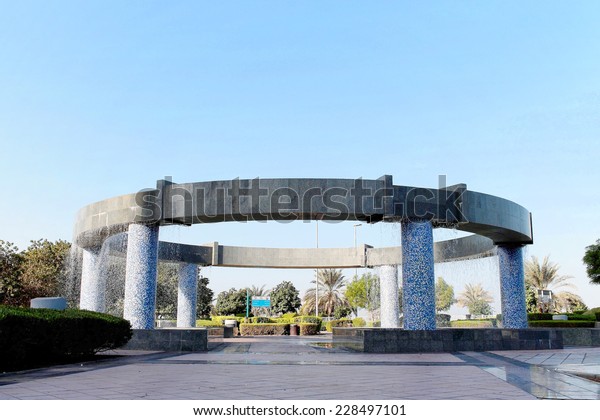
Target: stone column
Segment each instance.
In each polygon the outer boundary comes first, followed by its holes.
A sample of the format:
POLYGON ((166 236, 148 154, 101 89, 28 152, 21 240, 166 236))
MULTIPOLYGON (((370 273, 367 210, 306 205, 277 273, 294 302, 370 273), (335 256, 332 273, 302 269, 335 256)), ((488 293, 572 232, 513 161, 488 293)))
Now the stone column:
POLYGON ((499 245, 498 249, 501 295, 502 323, 504 328, 517 329, 528 328, 526 305, 523 259, 523 251, 521 246, 507 246, 499 245))
POLYGON ((102 268, 100 262, 99 252, 96 250, 83 249, 82 270, 80 294, 80 301, 79 308, 97 312, 105 312, 106 279, 101 272, 102 268))
POLYGON ((402 232, 401 236, 402 248, 403 307, 404 323, 404 330, 434 330, 436 326, 435 317, 435 290, 434 267, 433 240, 432 223, 427 220, 407 220, 402 222, 402 232))
POLYGON ((177 317, 177 327, 184 328, 190 328, 195 327, 196 321, 197 287, 197 268, 195 264, 187 263, 183 263, 179 265, 178 277, 179 275, 178 290, 177 317))
POLYGON ((397 265, 384 265, 379 268, 380 282, 380 310, 381 328, 398 328, 399 326, 398 284, 397 271, 397 265))
POLYGON ((130 224, 128 232, 128 239, 124 305, 124 318, 130 321, 133 329, 154 329, 157 275, 158 251, 158 242, 159 230, 158 226, 150 226, 138 224, 130 224))

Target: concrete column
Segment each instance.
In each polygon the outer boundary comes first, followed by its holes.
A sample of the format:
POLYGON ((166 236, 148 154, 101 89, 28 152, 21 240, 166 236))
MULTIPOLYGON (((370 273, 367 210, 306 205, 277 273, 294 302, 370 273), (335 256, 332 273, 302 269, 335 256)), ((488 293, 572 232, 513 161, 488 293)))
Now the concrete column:
POLYGON ((379 268, 380 284, 380 310, 381 328, 398 328, 399 326, 398 284, 397 271, 397 265, 384 265, 379 268))
POLYGON ((158 226, 150 226, 138 224, 130 224, 128 232, 128 239, 124 304, 124 318, 130 321, 133 329, 153 329, 155 317, 158 250, 158 242, 159 230, 158 226))
POLYGON ((434 267, 433 240, 432 223, 427 220, 407 220, 402 222, 402 232, 401 236, 402 248, 403 307, 404 323, 404 330, 434 330, 436 326, 435 317, 435 290, 434 267))
POLYGON ((523 250, 521 246, 505 246, 499 245, 498 249, 501 295, 502 321, 504 328, 517 329, 528 328, 526 305, 523 259, 523 250))
POLYGON ((177 327, 188 328, 195 327, 196 321, 197 287, 197 268, 195 264, 183 263, 179 265, 178 277, 179 275, 178 290, 177 319, 177 327))
POLYGON ((83 249, 82 270, 80 294, 80 301, 79 308, 97 312, 105 312, 106 281, 106 277, 101 274, 102 269, 99 254, 96 250, 83 249))

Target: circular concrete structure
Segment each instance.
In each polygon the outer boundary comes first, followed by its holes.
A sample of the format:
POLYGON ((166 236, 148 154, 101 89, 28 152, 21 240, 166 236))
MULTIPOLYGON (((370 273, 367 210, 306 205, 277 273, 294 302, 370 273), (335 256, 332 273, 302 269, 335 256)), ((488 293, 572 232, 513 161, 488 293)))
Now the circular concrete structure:
MULTIPOLYGON (((138 328, 152 328, 154 313, 153 301, 156 285, 156 264, 159 259, 190 264, 241 267, 306 268, 329 268, 391 266, 402 265, 405 329, 434 329, 433 263, 493 254, 498 247, 501 264, 501 285, 504 322, 508 328, 523 328, 526 324, 521 247, 533 241, 530 213, 522 206, 502 198, 467 190, 464 184, 428 188, 393 185, 392 176, 384 176, 376 180, 353 179, 264 179, 217 181, 177 184, 167 180, 158 180, 156 188, 108 199, 86 206, 78 212, 74 235, 76 244, 84 249, 84 262, 81 305, 98 311, 98 305, 88 302, 102 295, 97 255, 107 237, 128 231, 127 260, 126 289, 130 298, 125 300, 125 315, 138 328), (283 249, 224 246, 216 242, 200 246, 158 242, 158 229, 166 225, 186 225, 235 221, 269 221, 316 220, 378 222, 401 222, 403 247, 373 248, 366 245, 355 248, 327 249, 283 249), (433 244, 431 230, 437 227, 449 227, 476 235, 433 244)), ((188 273, 181 283, 185 287, 180 296, 192 296, 195 292, 190 277, 193 269, 188 266, 182 273, 188 273)), ((178 309, 191 323, 194 317, 190 298, 185 298, 178 309)))

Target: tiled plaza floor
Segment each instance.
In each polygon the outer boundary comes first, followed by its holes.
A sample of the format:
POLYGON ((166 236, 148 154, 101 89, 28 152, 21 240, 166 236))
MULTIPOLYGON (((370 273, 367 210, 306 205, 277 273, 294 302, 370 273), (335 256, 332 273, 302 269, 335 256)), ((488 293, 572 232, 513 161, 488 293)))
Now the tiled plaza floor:
POLYGON ((427 400, 484 399, 599 399, 600 384, 577 376, 573 372, 591 377, 600 373, 600 349, 583 348, 549 351, 471 352, 424 354, 368 354, 348 352, 326 348, 331 337, 276 337, 227 339, 212 345, 212 350, 205 353, 112 352, 122 356, 94 362, 0 375, 0 399, 96 399, 157 400, 192 399, 249 400, 272 399, 398 400, 411 399, 427 400))

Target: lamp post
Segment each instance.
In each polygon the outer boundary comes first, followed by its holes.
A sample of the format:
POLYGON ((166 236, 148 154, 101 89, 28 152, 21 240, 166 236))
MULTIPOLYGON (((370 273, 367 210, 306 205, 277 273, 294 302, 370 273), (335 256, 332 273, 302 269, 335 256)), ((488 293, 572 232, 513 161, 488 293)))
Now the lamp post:
MULTIPOLYGON (((357 248, 357 233, 356 228, 362 226, 362 224, 355 224, 353 225, 354 231, 354 247, 357 248)), ((358 273, 357 275, 358 270, 356 267, 355 272, 355 277, 358 278, 358 273)))
MULTIPOLYGON (((315 316, 318 317, 318 270, 319 272, 318 267, 315 272, 316 277, 315 278, 315 316)), ((316 220, 316 247, 318 250, 319 246, 319 235, 318 224, 318 220, 316 220)))

